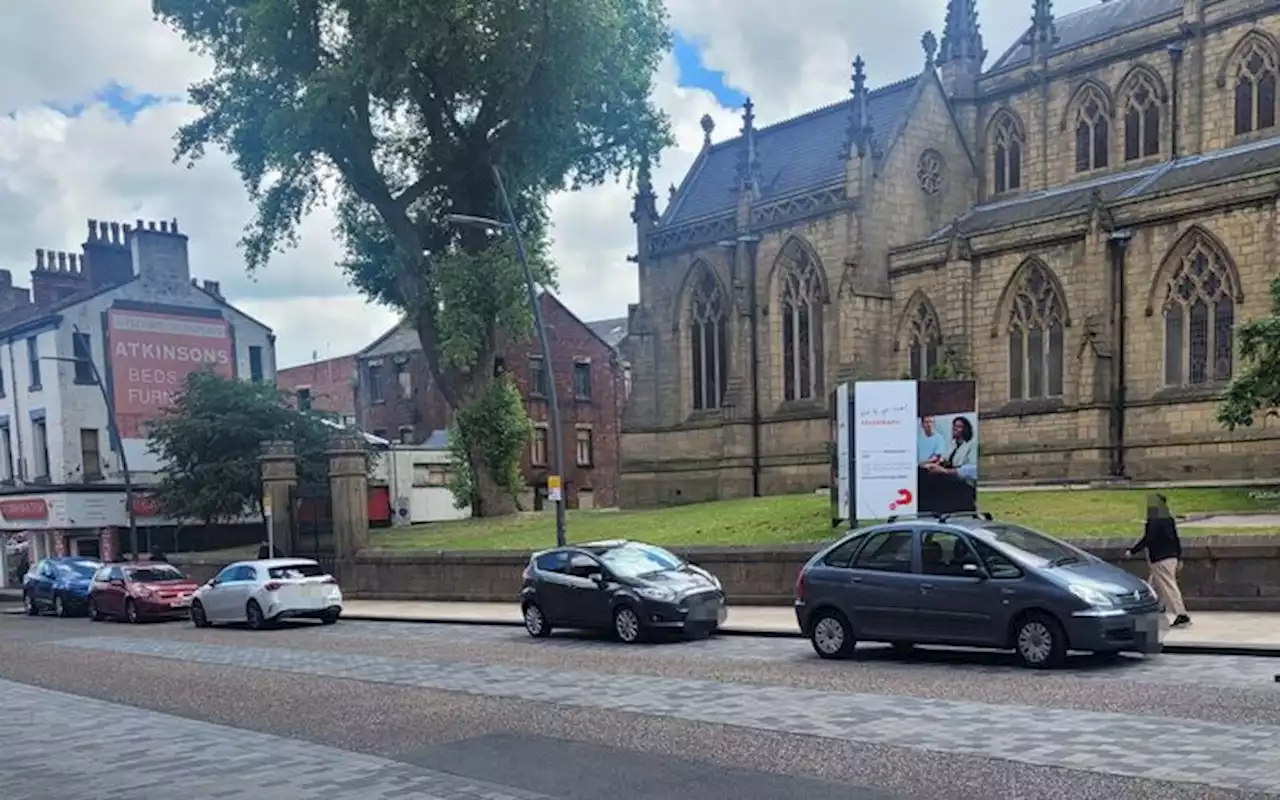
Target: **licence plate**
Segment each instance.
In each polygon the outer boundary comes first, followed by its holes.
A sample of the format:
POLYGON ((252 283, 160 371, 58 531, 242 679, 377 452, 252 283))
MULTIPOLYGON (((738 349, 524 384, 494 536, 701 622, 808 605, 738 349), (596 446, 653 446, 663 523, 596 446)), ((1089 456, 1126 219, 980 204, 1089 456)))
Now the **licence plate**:
POLYGON ((186 607, 190 605, 190 599, 177 599, 170 602, 171 607, 177 608, 181 608, 186 607))

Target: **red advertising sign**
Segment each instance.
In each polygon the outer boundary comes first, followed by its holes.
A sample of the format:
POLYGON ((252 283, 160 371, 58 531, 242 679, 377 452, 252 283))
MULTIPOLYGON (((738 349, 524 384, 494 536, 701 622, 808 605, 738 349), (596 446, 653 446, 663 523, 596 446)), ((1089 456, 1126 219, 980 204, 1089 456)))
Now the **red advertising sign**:
POLYGON ((170 405, 188 375, 196 370, 207 368, 227 377, 233 376, 233 349, 229 323, 224 319, 118 309, 112 308, 108 314, 108 338, 112 371, 113 396, 120 437, 128 439, 143 438, 142 426, 170 405))
POLYGON ((0 516, 9 521, 47 520, 49 511, 47 501, 42 498, 32 498, 30 499, 16 499, 0 501, 0 516))
POLYGON ((132 509, 135 516, 146 517, 156 517, 160 516, 158 503, 154 498, 148 495, 134 495, 132 499, 132 509))

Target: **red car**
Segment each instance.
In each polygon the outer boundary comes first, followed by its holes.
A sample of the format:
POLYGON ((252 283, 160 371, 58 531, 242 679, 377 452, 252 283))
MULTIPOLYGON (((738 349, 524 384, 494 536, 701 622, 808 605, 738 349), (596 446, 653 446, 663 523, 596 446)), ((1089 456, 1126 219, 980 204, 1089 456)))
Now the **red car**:
POLYGON ((166 563, 130 562, 103 566, 96 572, 89 592, 88 609, 90 618, 95 621, 111 618, 137 622, 147 619, 185 618, 189 613, 191 598, 198 586, 175 567, 166 563))

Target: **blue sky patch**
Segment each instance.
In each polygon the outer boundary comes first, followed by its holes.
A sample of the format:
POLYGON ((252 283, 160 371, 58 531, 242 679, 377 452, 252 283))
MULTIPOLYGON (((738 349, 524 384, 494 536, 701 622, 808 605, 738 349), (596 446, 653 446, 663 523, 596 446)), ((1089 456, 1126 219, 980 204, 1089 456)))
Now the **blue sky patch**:
POLYGON ((104 104, 126 122, 131 123, 142 110, 164 103, 182 101, 181 97, 168 97, 147 93, 139 93, 114 81, 110 81, 101 89, 93 94, 91 99, 70 105, 50 104, 53 108, 70 117, 77 117, 83 114, 87 107, 94 104, 104 104))
POLYGON ((746 99, 746 95, 726 83, 724 73, 707 69, 704 65, 699 47, 693 42, 677 33, 674 37, 673 53, 679 69, 679 85, 687 87, 700 88, 711 92, 722 106, 733 108, 740 107, 746 99))

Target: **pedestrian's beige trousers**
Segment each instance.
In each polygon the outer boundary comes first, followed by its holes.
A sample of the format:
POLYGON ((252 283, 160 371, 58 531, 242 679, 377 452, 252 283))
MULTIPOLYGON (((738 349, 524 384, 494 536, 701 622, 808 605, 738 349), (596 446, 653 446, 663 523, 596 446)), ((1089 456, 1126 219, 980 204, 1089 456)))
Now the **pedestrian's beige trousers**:
POLYGON ((1164 601, 1168 610, 1176 616, 1186 614, 1186 608, 1177 581, 1177 574, 1179 562, 1178 558, 1168 558, 1150 564, 1150 577, 1152 585, 1160 599, 1164 601))

